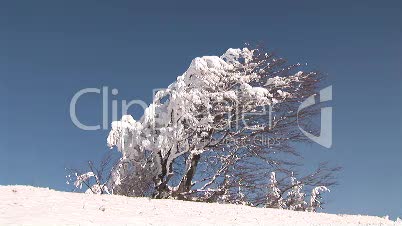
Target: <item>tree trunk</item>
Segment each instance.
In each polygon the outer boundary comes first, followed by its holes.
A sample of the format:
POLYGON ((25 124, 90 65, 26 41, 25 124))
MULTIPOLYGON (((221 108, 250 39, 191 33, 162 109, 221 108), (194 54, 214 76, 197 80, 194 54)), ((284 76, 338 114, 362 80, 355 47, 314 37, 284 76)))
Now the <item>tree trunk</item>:
POLYGON ((192 180, 195 174, 198 163, 200 159, 200 154, 190 154, 188 161, 188 166, 187 170, 180 183, 178 187, 177 194, 179 198, 184 198, 182 194, 180 193, 185 193, 190 191, 192 184, 192 180))
MULTIPOLYGON (((167 184, 170 179, 172 175, 171 172, 168 172, 167 169, 167 158, 165 159, 162 158, 161 153, 159 153, 160 157, 161 165, 162 172, 154 179, 155 185, 155 191, 154 198, 158 198, 160 199, 164 198, 168 198, 170 194, 169 188, 168 188, 167 184)), ((171 171, 171 166, 170 164, 170 169, 169 171, 171 171)))

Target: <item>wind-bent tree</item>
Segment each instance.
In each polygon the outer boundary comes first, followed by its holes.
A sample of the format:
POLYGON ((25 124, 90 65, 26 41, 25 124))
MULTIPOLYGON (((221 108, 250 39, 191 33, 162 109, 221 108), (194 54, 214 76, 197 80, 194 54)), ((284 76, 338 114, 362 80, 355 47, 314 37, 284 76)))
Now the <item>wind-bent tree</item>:
POLYGON ((313 131, 311 120, 319 112, 315 107, 308 108, 297 114, 297 109, 301 102, 318 91, 321 78, 317 72, 309 72, 297 71, 301 64, 287 65, 285 60, 267 53, 262 49, 230 49, 220 57, 214 56, 206 56, 194 59, 186 72, 167 88, 156 93, 153 103, 147 108, 139 121, 134 120, 130 115, 123 116, 121 120, 112 123, 112 128, 107 140, 110 147, 116 147, 122 154, 121 162, 114 168, 108 187, 113 193, 136 196, 144 191, 156 198, 173 198, 211 202, 242 203, 257 206, 266 206, 268 202, 277 205, 273 200, 267 202, 269 182, 271 172, 276 172, 277 185, 280 189, 275 196, 285 202, 286 193, 296 190, 301 183, 306 188, 310 186, 332 186, 335 182, 331 169, 322 164, 316 172, 298 179, 297 184, 287 182, 291 177, 296 176, 301 157, 294 145, 311 142, 298 130, 298 124, 306 130, 313 131))

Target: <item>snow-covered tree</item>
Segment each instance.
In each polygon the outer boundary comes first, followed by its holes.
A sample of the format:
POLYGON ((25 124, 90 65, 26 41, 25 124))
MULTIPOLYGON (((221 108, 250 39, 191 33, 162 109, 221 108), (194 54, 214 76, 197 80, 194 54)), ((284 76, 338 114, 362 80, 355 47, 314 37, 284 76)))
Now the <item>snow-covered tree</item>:
POLYGON ((308 209, 308 210, 312 212, 316 212, 318 209, 322 209, 322 198, 321 193, 324 192, 330 192, 330 191, 327 187, 323 186, 320 186, 313 188, 311 194, 310 201, 310 205, 308 209))
MULTIPOLYGON (((113 169, 109 190, 119 192, 123 187, 141 180, 153 184, 153 197, 213 201, 228 199, 241 202, 245 200, 252 205, 266 205, 266 179, 272 171, 277 170, 288 176, 289 169, 297 164, 299 154, 292 144, 311 141, 298 131, 297 116, 302 127, 309 127, 308 117, 319 112, 314 108, 310 108, 296 114, 298 105, 306 98, 317 92, 319 86, 320 76, 315 72, 294 71, 301 64, 285 65, 286 61, 260 49, 242 49, 229 49, 221 56, 210 56, 198 57, 193 60, 186 72, 167 88, 156 93, 153 103, 144 111, 144 115, 137 121, 131 115, 124 115, 120 121, 113 122, 107 141, 110 147, 116 147, 123 154, 119 166, 113 169), (270 138, 270 144, 263 141, 270 138), (238 195, 240 190, 244 196, 238 195)), ((333 184, 329 171, 324 167, 319 173, 305 178, 307 183, 313 185, 320 182, 327 186, 333 184)))

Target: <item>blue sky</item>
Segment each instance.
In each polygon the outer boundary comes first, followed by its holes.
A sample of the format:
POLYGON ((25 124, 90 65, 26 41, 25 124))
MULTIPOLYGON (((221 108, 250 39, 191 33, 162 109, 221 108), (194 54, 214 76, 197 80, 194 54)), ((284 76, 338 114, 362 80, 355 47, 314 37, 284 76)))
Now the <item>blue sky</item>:
MULTIPOLYGON (((229 47, 242 47, 244 42, 263 42, 267 48, 287 58, 291 62, 307 62, 311 69, 323 71, 328 77, 327 83, 333 85, 334 131, 333 147, 329 150, 316 145, 306 146, 304 151, 309 158, 329 160, 344 167, 339 176, 340 185, 332 190, 325 212, 340 213, 402 216, 402 44, 402 1, 327 1, 261 1, 257 2, 235 1, 200 1, 196 2, 182 1, 139 3, 132 1, 40 1, 3 1, 0 8, 0 119, 2 127, 0 131, 0 184, 24 184, 54 188, 60 190, 71 190, 65 183, 66 167, 80 167, 87 159, 98 159, 107 151, 106 142, 107 130, 83 131, 74 126, 69 117, 69 103, 74 93, 83 88, 108 86, 120 90, 114 100, 131 99, 151 100, 152 89, 165 87, 183 73, 194 57, 205 55, 220 55, 229 47)), ((88 124, 101 123, 101 97, 96 95, 88 95, 79 102, 77 107, 79 119, 88 124)))

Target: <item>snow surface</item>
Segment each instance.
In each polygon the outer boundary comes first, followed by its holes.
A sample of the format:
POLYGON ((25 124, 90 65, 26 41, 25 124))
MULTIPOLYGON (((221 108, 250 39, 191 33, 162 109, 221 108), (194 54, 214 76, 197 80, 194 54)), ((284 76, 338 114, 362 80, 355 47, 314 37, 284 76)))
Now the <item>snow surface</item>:
POLYGON ((145 198, 134 198, 112 195, 100 195, 64 192, 55 191, 47 188, 38 188, 27 186, 0 186, 0 225, 16 224, 33 225, 47 225, 51 224, 64 225, 92 225, 96 224, 131 225, 402 225, 380 217, 353 215, 339 215, 319 213, 300 212, 285 210, 258 208, 238 205, 202 203, 173 200, 157 200, 145 198))

